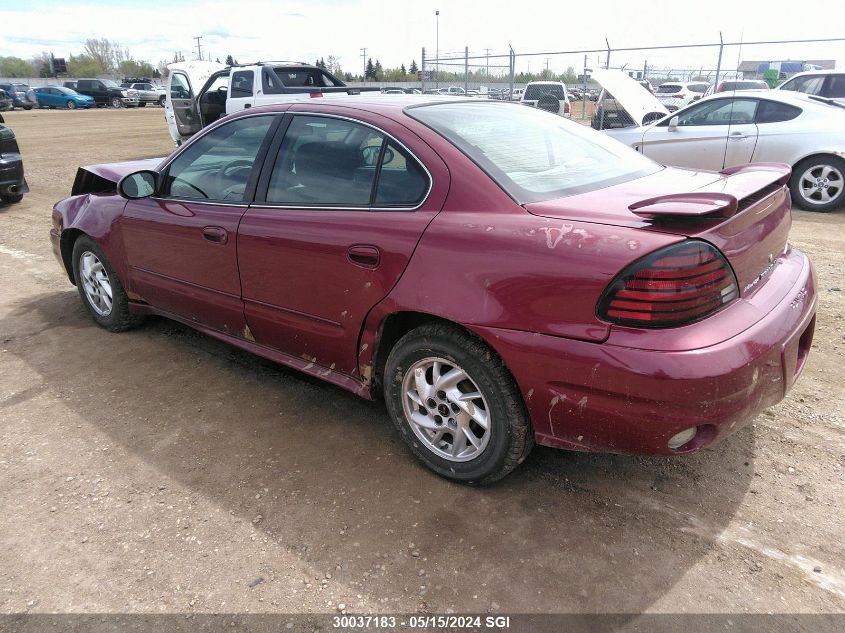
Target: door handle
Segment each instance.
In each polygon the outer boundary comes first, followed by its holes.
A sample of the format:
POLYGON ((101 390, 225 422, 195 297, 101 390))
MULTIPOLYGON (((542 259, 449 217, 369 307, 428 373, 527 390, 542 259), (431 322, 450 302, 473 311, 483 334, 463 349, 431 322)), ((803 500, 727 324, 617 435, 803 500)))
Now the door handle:
POLYGON ((742 132, 732 132, 730 135, 730 139, 735 140, 742 140, 748 137, 747 136, 746 134, 742 132))
POLYGON ((377 268, 380 262, 380 252, 377 247, 370 245, 351 245, 347 251, 347 256, 350 262, 359 266, 373 269, 377 268))
POLYGON ((203 228, 202 232, 204 239, 214 243, 223 244, 227 244, 228 235, 227 231, 220 227, 212 226, 208 226, 203 228))

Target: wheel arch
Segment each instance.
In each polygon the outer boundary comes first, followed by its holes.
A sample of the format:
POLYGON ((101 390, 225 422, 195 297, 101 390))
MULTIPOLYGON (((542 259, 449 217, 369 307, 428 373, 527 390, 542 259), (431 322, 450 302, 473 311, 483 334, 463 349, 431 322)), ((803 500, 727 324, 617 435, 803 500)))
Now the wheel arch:
POLYGON ((808 160, 817 158, 828 157, 836 159, 841 162, 845 163, 845 153, 831 150, 825 150, 821 151, 815 151, 804 156, 795 161, 791 166, 793 173, 797 167, 802 163, 808 160))
POLYGON ((74 276, 72 258, 73 250, 75 243, 80 236, 88 235, 78 228, 70 228, 62 231, 60 238, 60 248, 63 264, 67 275, 71 283, 76 285, 76 281, 74 276))

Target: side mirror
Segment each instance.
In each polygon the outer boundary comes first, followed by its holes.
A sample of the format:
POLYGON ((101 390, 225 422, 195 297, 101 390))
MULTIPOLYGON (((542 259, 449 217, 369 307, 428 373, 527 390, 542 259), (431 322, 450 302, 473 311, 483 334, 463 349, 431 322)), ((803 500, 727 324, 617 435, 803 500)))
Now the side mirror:
POLYGON ((674 116, 670 118, 668 125, 668 130, 671 131, 677 131, 677 129, 679 121, 679 117, 678 116, 674 116))
POLYGON ((117 187, 118 193, 123 197, 131 200, 147 198, 156 192, 158 176, 155 171, 143 170, 128 175, 121 179, 117 187))

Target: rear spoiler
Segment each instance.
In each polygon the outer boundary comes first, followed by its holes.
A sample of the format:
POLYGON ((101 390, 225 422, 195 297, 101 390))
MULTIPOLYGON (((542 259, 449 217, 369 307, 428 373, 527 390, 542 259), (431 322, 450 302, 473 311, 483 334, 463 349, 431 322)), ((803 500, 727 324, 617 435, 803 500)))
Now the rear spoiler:
POLYGON ((628 209, 640 217, 656 219, 660 218, 697 219, 727 219, 763 198, 760 193, 768 195, 784 186, 791 176, 791 169, 788 165, 777 163, 756 163, 727 168, 719 172, 724 177, 694 192, 670 194, 641 200, 629 205, 628 209))

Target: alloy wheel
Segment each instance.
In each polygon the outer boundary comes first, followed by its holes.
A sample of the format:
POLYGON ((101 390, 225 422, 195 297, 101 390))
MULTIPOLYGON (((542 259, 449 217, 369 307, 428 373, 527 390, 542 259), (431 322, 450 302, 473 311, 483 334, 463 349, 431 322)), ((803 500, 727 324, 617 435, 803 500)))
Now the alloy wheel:
POLYGON ((455 462, 465 462, 478 457, 489 444, 491 431, 490 409, 478 386, 466 372, 452 361, 436 356, 417 361, 405 373, 402 384, 403 408, 406 419, 417 438, 431 451, 444 459, 455 462))
POLYGON ((111 313, 113 304, 112 287, 107 273, 102 263, 96 255, 89 251, 84 251, 80 257, 79 271, 84 292, 89 304, 96 313, 102 316, 107 316, 111 313))
POLYGON ((829 203, 842 193, 845 182, 842 171, 833 165, 823 164, 817 164, 808 168, 801 176, 799 183, 800 196, 810 205, 817 205, 829 203))

